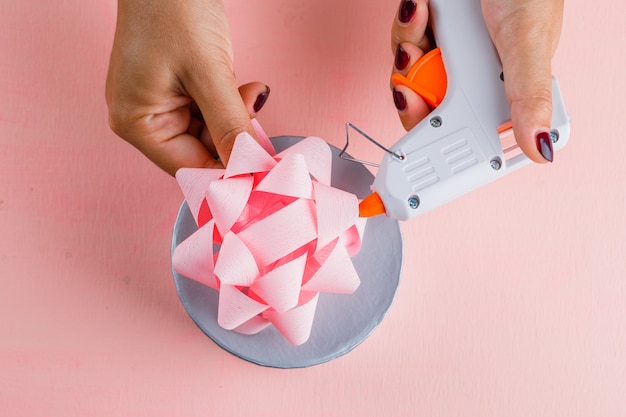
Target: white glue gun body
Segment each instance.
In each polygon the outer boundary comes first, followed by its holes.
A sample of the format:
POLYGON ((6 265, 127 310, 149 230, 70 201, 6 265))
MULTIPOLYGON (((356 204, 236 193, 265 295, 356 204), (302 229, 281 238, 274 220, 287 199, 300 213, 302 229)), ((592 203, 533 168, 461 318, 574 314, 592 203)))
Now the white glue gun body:
MULTIPOLYGON (((382 201, 387 216, 399 220, 407 220, 426 212, 532 162, 522 152, 507 159, 500 138, 501 127, 511 122, 510 108, 505 95, 501 62, 484 23, 479 0, 430 0, 430 16, 435 40, 440 51, 447 78, 447 87, 442 101, 429 115, 392 146, 382 160, 372 188, 382 201)), ((552 89, 553 112, 551 133, 555 152, 565 146, 569 137, 569 116, 565 108, 557 81, 553 78, 552 89)))

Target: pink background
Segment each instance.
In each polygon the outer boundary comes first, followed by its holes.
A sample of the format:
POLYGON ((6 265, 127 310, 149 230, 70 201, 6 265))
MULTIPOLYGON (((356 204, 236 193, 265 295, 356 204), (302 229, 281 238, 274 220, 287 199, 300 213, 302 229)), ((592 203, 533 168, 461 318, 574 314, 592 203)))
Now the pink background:
MULTIPOLYGON (((182 197, 174 181, 109 131, 103 89, 115 21, 115 0, 0 1, 0 413, 4 416, 66 415, 227 416, 626 416, 626 200, 624 118, 625 73, 623 3, 613 0, 597 3, 567 0, 563 38, 553 64, 574 122, 570 142, 552 165, 527 168, 402 226, 406 242, 404 271, 396 300, 382 324, 365 342, 348 355, 314 368, 287 371, 256 367, 221 350, 198 330, 179 303, 170 272, 169 248, 172 224, 182 197)), ((389 28, 397 8, 397 1, 228 0, 239 81, 264 80, 273 90, 260 119, 269 134, 317 135, 338 146, 343 144, 343 123, 349 120, 388 145, 402 134, 388 88, 390 68, 389 28)), ((372 149, 362 143, 351 150, 356 157, 373 157, 372 149)))

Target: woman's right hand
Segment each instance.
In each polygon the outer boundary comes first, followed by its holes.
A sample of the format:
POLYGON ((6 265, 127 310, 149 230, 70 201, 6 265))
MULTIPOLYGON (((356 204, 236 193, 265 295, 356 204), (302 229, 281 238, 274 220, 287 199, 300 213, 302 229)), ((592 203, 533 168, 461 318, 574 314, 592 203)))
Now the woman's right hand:
MULTIPOLYGON (((531 160, 540 163, 553 161, 553 151, 549 133, 552 113, 552 80, 551 61, 559 40, 563 16, 563 0, 481 0, 482 12, 491 37, 502 61, 505 77, 505 90, 510 105, 514 132, 518 145, 531 160)), ((428 0, 402 0, 392 28, 392 49, 395 54, 394 72, 406 75, 411 66, 432 47, 426 32, 428 24, 428 0)), ((395 104, 404 127, 409 130, 430 112, 430 107, 416 94, 405 86, 392 86, 395 104)))

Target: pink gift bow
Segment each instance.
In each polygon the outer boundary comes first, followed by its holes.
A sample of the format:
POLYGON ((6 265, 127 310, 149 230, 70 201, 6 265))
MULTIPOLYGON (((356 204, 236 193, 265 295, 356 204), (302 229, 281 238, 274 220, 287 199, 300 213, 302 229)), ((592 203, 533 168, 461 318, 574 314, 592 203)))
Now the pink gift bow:
POLYGON ((293 345, 300 345, 307 341, 310 335, 319 293, 324 292, 351 294, 358 288, 360 281, 350 258, 360 250, 365 220, 358 217, 358 201, 355 195, 330 186, 332 154, 327 143, 319 138, 309 137, 278 154, 258 123, 253 120, 259 143, 245 132, 237 137, 227 169, 182 168, 175 174, 199 229, 175 248, 172 260, 175 271, 219 291, 218 324, 225 329, 247 334, 255 334, 271 324, 293 345))

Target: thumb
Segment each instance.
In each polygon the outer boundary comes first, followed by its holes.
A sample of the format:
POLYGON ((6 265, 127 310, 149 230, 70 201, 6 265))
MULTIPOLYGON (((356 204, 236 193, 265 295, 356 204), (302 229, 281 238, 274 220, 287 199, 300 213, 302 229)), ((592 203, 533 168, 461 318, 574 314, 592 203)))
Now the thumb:
POLYGON ((553 151, 549 133, 552 113, 552 87, 550 59, 551 55, 540 54, 536 52, 521 54, 513 49, 504 49, 507 51, 502 58, 505 77, 505 88, 511 108, 511 117, 516 141, 523 152, 532 160, 540 163, 553 161, 553 151))
POLYGON ((507 99, 510 103, 513 128, 517 143, 523 152, 532 160, 539 163, 553 162, 553 151, 550 130, 552 114, 552 77, 551 60, 560 31, 560 17, 557 10, 545 10, 547 4, 560 3, 541 1, 544 7, 537 7, 537 2, 528 1, 526 2, 508 2, 517 3, 517 7, 503 19, 490 22, 487 12, 485 17, 497 50, 502 61, 507 99))
POLYGON ((240 94, 230 62, 212 62, 204 68, 195 71, 185 83, 185 87, 190 96, 195 100, 203 116, 205 123, 222 164, 226 166, 231 154, 236 137, 243 132, 247 132, 256 139, 256 134, 250 120, 249 112, 240 94))

